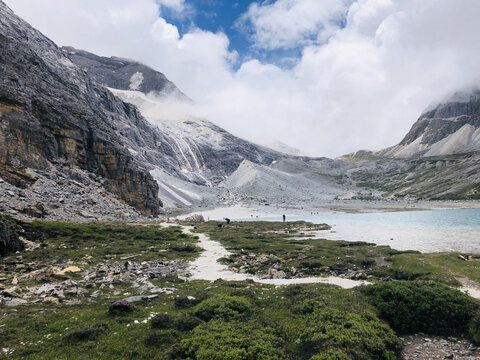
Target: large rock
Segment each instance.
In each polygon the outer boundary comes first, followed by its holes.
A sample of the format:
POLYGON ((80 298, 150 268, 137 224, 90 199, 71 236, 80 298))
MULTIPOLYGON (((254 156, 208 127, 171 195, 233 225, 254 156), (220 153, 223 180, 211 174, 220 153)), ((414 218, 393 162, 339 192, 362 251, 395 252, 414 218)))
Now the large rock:
POLYGON ((6 222, 0 220, 0 255, 3 256, 10 252, 14 252, 23 250, 24 246, 15 232, 6 222))

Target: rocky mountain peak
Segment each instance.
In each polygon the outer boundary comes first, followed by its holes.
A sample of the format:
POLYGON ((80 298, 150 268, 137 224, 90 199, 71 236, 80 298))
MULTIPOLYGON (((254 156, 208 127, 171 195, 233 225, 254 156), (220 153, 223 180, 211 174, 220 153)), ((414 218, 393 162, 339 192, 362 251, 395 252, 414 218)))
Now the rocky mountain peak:
POLYGON ((385 156, 402 157, 434 156, 464 153, 480 151, 480 90, 475 89, 469 91, 457 92, 448 99, 423 113, 404 138, 399 144, 391 148, 384 150, 380 154, 385 156))
POLYGON ((175 96, 179 99, 185 101, 192 101, 184 94, 162 73, 154 70, 152 68, 133 60, 113 56, 111 57, 104 57, 82 50, 78 50, 72 47, 63 47, 62 49, 71 61, 85 71, 94 79, 99 83, 114 89, 139 91, 147 94, 152 92, 158 95, 164 95, 175 96))

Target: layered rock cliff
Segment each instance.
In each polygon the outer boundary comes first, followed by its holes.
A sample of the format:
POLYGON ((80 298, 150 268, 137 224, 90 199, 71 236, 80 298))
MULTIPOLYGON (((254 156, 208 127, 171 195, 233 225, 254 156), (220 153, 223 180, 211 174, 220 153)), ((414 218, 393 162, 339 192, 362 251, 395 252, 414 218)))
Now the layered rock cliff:
POLYGON ((24 170, 28 168, 45 170, 59 163, 67 162, 105 178, 106 188, 134 207, 145 213, 154 215, 159 214, 158 185, 141 162, 135 160, 124 144, 134 142, 137 148, 145 146, 154 147, 161 142, 161 135, 148 124, 133 106, 124 103, 114 96, 107 89, 93 81, 91 77, 70 61, 56 45, 13 13, 4 3, 0 1, 0 168, 3 178, 18 185, 28 186, 35 179, 29 179, 24 170))

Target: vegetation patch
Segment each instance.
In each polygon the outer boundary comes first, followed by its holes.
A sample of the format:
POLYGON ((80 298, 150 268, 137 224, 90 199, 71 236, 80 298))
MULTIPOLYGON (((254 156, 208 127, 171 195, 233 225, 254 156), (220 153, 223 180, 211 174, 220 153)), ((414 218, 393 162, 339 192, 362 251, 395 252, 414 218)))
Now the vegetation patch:
POLYGON ((191 236, 183 233, 180 228, 170 228, 160 229, 154 226, 130 225, 115 223, 91 223, 83 224, 55 222, 34 221, 27 226, 32 233, 43 234, 42 247, 33 251, 23 253, 24 261, 37 261, 41 259, 44 263, 58 259, 67 259, 76 262, 89 258, 92 263, 102 261, 106 259, 118 259, 135 254, 135 261, 164 260, 183 259, 187 260, 196 257, 200 250, 195 244, 196 240, 191 236))
POLYGON ((400 355, 401 343, 392 330, 372 314, 368 313, 362 315, 325 308, 314 312, 309 318, 300 334, 299 346, 302 352, 313 355, 318 354, 314 359, 356 359, 360 360, 379 359, 394 359, 400 355))
POLYGON ((446 285, 434 282, 420 281, 409 282, 403 281, 380 283, 363 288, 362 292, 366 295, 368 299, 377 309, 380 317, 388 322, 394 329, 400 333, 410 334, 418 332, 441 335, 448 335, 461 333, 465 331, 468 323, 478 306, 470 297, 446 285))
MULTIPOLYGON (((66 298, 58 303, 33 303, 13 308, 0 306, 2 347, 15 350, 7 356, 12 359, 83 359, 87 358, 132 359, 287 359, 295 360, 399 359, 400 343, 394 331, 400 332, 407 321, 399 316, 418 320, 415 331, 428 332, 429 328, 442 329, 442 333, 468 335, 476 342, 480 339, 480 318, 476 305, 470 298, 444 285, 425 281, 392 281, 362 288, 347 289, 325 284, 308 284, 280 287, 246 281, 184 281, 174 275, 137 278, 137 272, 152 272, 154 268, 147 262, 142 264, 139 260, 164 256, 173 259, 187 259, 197 254, 170 249, 175 244, 195 246, 195 238, 181 233, 179 228, 161 230, 154 227, 107 224, 64 224, 34 223, 36 228, 47 234, 43 244, 52 251, 46 259, 42 248, 22 253, 26 262, 17 262, 17 255, 8 257, 0 268, 3 284, 10 284, 16 276, 17 282, 12 292, 28 286, 67 284, 65 291, 66 298), (42 275, 40 280, 23 278, 20 274, 37 271, 32 262, 44 264, 40 270, 50 264, 65 264, 71 258, 84 258, 85 253, 92 257, 77 264, 81 268, 92 267, 80 274, 70 274, 67 280, 42 275), (105 248, 122 254, 126 259, 117 262, 122 269, 106 266, 113 254, 104 252, 105 248), (99 271, 102 275, 86 283, 82 277, 99 271), (84 287, 89 294, 66 292, 79 286, 84 287), (95 281, 109 277, 112 282, 102 286, 95 281), (130 276, 120 280, 126 267, 130 276), (93 239, 86 234, 99 230, 93 239), (116 303, 120 308, 108 310, 116 303), (132 302, 134 307, 122 306, 132 302), (159 288, 169 291, 150 291, 159 288), (99 240, 104 235, 109 241, 99 240), (137 301, 142 295, 147 300, 137 301)), ((402 252, 361 242, 338 242, 310 238, 310 231, 318 231, 315 225, 303 223, 232 223, 219 229, 214 222, 197 224, 200 231, 204 230, 234 253, 230 266, 262 272, 272 268, 285 272, 296 266, 298 275, 326 273, 321 268, 328 267, 333 273, 358 269, 371 279, 389 277, 433 278, 455 285, 454 277, 461 274, 472 279, 479 277, 476 260, 463 254, 464 261, 456 254, 422 254, 414 252, 402 252), (255 259, 265 255, 264 263, 250 266, 246 259, 251 256, 255 259)))
POLYGON ((84 341, 97 340, 97 338, 108 331, 107 325, 103 324, 93 325, 81 328, 77 330, 73 331, 69 333, 65 336, 66 341, 75 342, 84 341))
POLYGON ((223 296, 217 296, 206 299, 196 306, 193 312, 196 316, 203 320, 208 321, 214 318, 232 319, 240 317, 247 314, 251 311, 251 305, 247 298, 235 296, 223 296))
POLYGON ((252 359, 279 360, 288 358, 286 353, 284 337, 281 332, 274 328, 269 326, 262 327, 256 324, 240 322, 225 322, 221 320, 214 320, 195 329, 191 337, 182 341, 182 347, 185 358, 196 360, 248 360, 252 359))

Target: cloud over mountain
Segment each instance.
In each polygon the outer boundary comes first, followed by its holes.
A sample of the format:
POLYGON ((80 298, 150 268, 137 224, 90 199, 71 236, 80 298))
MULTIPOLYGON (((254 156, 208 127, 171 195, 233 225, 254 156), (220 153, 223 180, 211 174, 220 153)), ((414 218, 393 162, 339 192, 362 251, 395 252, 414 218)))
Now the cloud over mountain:
POLYGON ((104 55, 114 55, 137 59, 163 72, 198 104, 197 112, 238 135, 260 142, 279 140, 312 155, 335 156, 362 148, 380 149, 398 142, 427 105, 460 88, 472 85, 479 77, 480 48, 475 46, 480 27, 476 17, 480 10, 480 3, 474 0, 455 2, 448 0, 376 0, 336 1, 282 0, 252 4, 246 13, 238 17, 252 40, 252 54, 238 54, 229 48, 229 37, 223 32, 210 32, 192 24, 187 32, 180 33, 177 27, 162 17, 162 9, 167 6, 176 11, 192 11, 189 1, 151 0, 104 2, 89 0, 40 0, 33 2, 25 0, 7 0, 8 6, 60 45, 70 45, 104 55), (289 68, 279 67, 268 55, 271 49, 298 47, 300 54, 289 68), (255 57, 256 51, 264 51, 261 61, 255 57))

